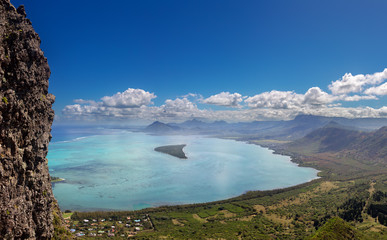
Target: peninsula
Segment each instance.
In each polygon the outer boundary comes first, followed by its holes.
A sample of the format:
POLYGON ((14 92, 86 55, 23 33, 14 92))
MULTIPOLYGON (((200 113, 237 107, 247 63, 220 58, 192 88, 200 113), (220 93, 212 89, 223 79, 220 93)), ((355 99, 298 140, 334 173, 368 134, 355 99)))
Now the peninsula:
POLYGON ((186 145, 187 144, 182 144, 180 145, 170 145, 157 147, 154 149, 155 151, 165 153, 173 156, 179 158, 183 159, 187 159, 187 158, 183 150, 183 149, 186 145))

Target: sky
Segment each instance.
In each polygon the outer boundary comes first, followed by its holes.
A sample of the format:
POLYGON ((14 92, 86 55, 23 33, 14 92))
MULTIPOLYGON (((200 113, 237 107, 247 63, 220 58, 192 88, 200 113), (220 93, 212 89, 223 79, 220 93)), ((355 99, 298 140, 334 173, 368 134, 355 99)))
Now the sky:
POLYGON ((208 121, 223 120, 230 122, 267 120, 289 120, 300 114, 346 117, 387 117, 387 13, 387 1, 381 0, 323 0, 233 0, 162 0, 114 0, 110 1, 88 0, 10 0, 16 7, 25 4, 27 15, 42 40, 41 47, 47 57, 51 70, 49 91, 57 97, 54 107, 57 122, 110 122, 147 123, 157 120, 165 122, 178 122, 195 118, 208 121))

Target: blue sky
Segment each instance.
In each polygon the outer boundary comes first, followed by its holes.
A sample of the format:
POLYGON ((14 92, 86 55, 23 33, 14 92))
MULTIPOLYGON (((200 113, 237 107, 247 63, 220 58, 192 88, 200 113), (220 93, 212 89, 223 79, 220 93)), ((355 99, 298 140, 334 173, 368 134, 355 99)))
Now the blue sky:
POLYGON ((51 67, 50 90, 57 98, 54 107, 59 120, 121 120, 150 122, 154 120, 171 121, 181 121, 192 118, 201 118, 211 120, 244 121, 275 119, 290 119, 298 114, 314 114, 330 116, 359 117, 387 117, 387 74, 386 65, 387 47, 386 15, 387 2, 382 0, 357 1, 303 0, 229 1, 225 0, 187 1, 172 0, 110 1, 95 1, 10 0, 16 6, 24 4, 35 29, 41 37, 43 49, 51 67))

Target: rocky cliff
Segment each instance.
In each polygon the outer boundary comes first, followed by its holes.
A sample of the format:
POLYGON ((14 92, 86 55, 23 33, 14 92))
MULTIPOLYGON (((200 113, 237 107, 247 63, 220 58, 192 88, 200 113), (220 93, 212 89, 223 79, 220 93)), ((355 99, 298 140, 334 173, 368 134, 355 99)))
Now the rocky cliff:
POLYGON ((9 0, 0 0, 0 133, 0 154, 1 158, 0 169, 0 239, 49 239, 53 237, 54 231, 53 223, 55 214, 56 204, 52 191, 46 158, 49 142, 51 138, 50 131, 54 116, 52 105, 54 101, 54 96, 48 93, 48 81, 51 71, 40 47, 40 39, 27 18, 23 6, 16 9, 12 6, 9 0))

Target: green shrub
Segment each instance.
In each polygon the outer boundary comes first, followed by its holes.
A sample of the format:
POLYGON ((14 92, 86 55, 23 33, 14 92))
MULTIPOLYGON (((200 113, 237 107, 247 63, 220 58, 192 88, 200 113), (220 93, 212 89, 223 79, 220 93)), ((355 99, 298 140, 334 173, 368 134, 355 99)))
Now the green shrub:
POLYGON ((8 100, 5 96, 4 98, 3 96, 2 101, 3 102, 6 104, 8 104, 8 100))

